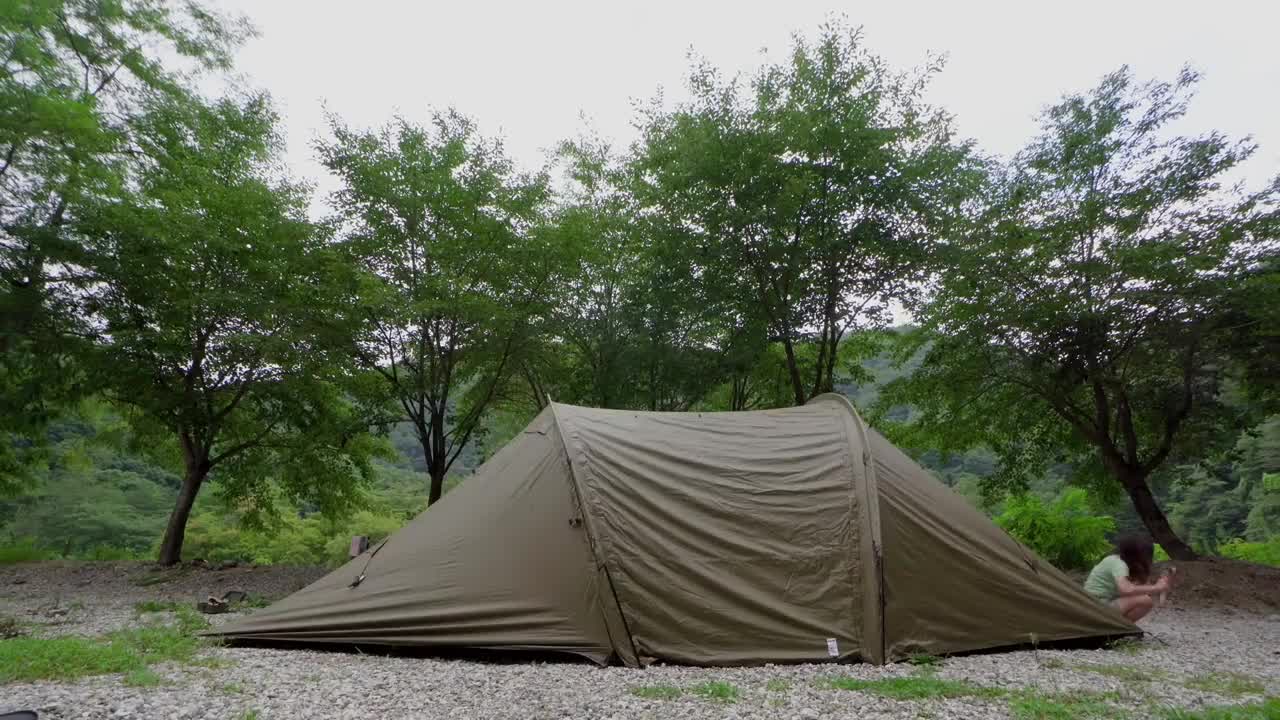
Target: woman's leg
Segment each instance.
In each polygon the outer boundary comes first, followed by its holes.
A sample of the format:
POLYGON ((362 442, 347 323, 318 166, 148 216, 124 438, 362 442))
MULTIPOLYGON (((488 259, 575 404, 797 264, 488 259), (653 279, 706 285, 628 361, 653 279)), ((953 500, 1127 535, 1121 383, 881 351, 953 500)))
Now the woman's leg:
POLYGON ((1147 595, 1134 595, 1117 598, 1111 602, 1112 606, 1117 608, 1124 616, 1132 622, 1138 621, 1150 612, 1154 605, 1153 599, 1147 595))

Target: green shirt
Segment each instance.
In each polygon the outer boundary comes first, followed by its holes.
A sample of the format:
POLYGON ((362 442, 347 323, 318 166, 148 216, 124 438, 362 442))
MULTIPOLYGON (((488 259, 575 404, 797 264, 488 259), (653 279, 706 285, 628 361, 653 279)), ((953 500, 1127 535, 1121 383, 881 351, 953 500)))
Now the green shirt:
POLYGON ((1086 592, 1104 602, 1109 602, 1119 596, 1117 578, 1129 577, 1129 569, 1126 563, 1117 555, 1108 555, 1093 568, 1085 581, 1084 588, 1086 592))

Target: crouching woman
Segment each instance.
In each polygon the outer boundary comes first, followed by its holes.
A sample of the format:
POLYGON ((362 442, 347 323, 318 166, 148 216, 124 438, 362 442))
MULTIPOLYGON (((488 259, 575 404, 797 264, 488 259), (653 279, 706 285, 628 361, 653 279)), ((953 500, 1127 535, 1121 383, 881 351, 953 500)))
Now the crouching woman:
POLYGON ((1134 535, 1127 535, 1117 539, 1114 553, 1110 554, 1097 564, 1088 575, 1084 585, 1085 591, 1099 600, 1116 608, 1131 622, 1135 622, 1148 614, 1155 605, 1154 597, 1169 591, 1170 579, 1163 576, 1154 583, 1150 583, 1154 550, 1153 543, 1147 538, 1134 535))

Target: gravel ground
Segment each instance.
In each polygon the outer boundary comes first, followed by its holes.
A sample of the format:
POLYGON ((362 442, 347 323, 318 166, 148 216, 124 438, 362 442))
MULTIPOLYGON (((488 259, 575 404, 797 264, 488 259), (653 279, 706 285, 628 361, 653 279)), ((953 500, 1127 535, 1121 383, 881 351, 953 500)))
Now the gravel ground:
MULTIPOLYGON (((824 718, 1010 718, 1009 700, 966 697, 904 701, 824 687, 823 680, 834 677, 877 679, 918 674, 923 670, 906 663, 883 667, 814 665, 719 669, 657 666, 642 670, 597 667, 582 663, 491 663, 290 650, 212 647, 203 656, 213 666, 168 664, 155 668, 166 682, 157 688, 128 687, 118 675, 71 681, 0 685, 0 711, 35 708, 43 718, 282 719, 305 718, 660 718, 778 718, 800 720, 824 718), (713 681, 729 683, 740 692, 736 702, 720 702, 696 695, 696 686, 713 681), (636 691, 663 685, 684 690, 676 700, 638 697, 636 691)), ((939 677, 989 687, 1080 697, 1082 692, 1108 693, 1113 706, 1134 710, 1135 717, 1151 717, 1157 707, 1193 707, 1260 700, 1261 693, 1208 692, 1187 686, 1209 673, 1235 673, 1263 686, 1265 695, 1280 695, 1280 615, 1174 608, 1160 610, 1143 624, 1156 638, 1113 650, 1045 650, 982 654, 947 659, 931 670, 939 677)), ((154 585, 155 571, 136 564, 45 564, 0 567, 0 614, 18 618, 40 635, 75 634, 94 636, 141 622, 132 605, 144 599, 192 600, 234 587, 264 597, 279 597, 307 583, 322 571, 296 568, 237 568, 218 572, 195 570, 154 585)))

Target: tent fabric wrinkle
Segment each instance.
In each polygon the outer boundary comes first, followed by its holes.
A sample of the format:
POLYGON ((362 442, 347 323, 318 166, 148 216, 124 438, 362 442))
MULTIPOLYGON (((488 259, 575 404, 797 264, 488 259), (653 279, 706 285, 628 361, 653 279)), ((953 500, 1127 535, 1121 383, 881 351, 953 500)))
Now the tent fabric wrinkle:
POLYGON ((785 662, 892 661, 916 652, 953 653, 1059 640, 1134 635, 1138 629, 1021 545, 864 423, 846 397, 827 393, 800 407, 764 411, 671 413, 595 409, 552 403, 468 479, 393 535, 318 581, 273 605, 210 631, 229 639, 297 643, 552 651, 637 667, 657 661, 711 666, 785 662))

